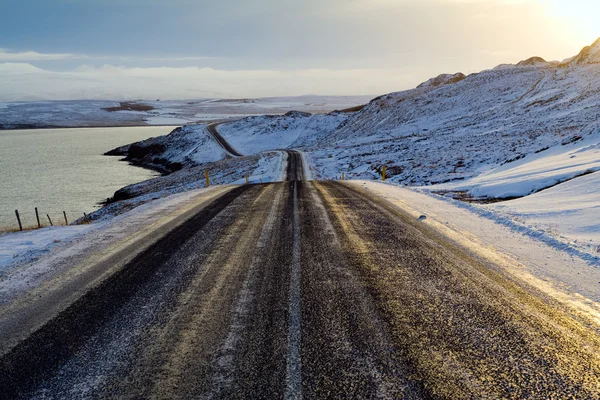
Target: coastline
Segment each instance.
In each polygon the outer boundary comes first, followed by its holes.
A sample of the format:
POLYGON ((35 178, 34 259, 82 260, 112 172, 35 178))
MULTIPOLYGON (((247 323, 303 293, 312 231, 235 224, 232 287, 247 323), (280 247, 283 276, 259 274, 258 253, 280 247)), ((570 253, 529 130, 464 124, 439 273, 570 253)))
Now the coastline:
MULTIPOLYGON (((0 132, 4 131, 27 130, 40 130, 63 129, 79 129, 102 128, 122 128, 145 127, 177 127, 184 126, 181 124, 139 124, 135 123, 133 124, 128 124, 86 125, 69 126, 67 125, 56 125, 40 126, 24 124, 22 126, 10 127, 8 128, 0 126, 0 132)), ((191 122, 188 124, 194 124, 197 122, 191 122)))

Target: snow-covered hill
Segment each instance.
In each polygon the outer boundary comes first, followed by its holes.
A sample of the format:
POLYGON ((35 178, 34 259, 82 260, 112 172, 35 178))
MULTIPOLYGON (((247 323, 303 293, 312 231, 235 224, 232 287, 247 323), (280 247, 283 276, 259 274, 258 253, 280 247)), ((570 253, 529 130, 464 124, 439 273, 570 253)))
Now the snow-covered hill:
MULTIPOLYGON (((545 66, 541 67, 534 66, 502 68, 471 75, 456 83, 438 86, 425 86, 408 91, 389 94, 373 100, 362 110, 351 116, 343 126, 333 131, 317 144, 322 148, 339 147, 336 155, 338 168, 343 168, 352 176, 355 172, 365 179, 364 170, 375 174, 380 165, 385 163, 393 181, 413 185, 426 185, 455 180, 464 180, 477 175, 482 171, 522 158, 539 150, 557 145, 583 134, 587 136, 600 115, 600 69, 596 64, 564 67, 545 66)), ((322 153, 317 153, 315 162, 322 160, 322 153)), ((322 176, 332 175, 325 169, 322 176)))
POLYGON ((191 167, 224 159, 227 154, 206 130, 206 125, 189 125, 174 129, 170 134, 149 139, 117 148, 106 153, 106 155, 122 155, 126 156, 125 160, 144 167, 156 169, 163 172, 173 172, 186 167, 191 167))
POLYGON ((580 53, 569 61, 568 64, 572 66, 575 65, 584 65, 595 64, 600 63, 600 38, 590 46, 584 47, 580 53))
POLYGON ((322 138, 334 130, 343 122, 347 120, 349 113, 341 112, 334 112, 327 114, 312 114, 304 112, 292 111, 282 116, 268 115, 244 118, 237 121, 219 125, 218 130, 225 139, 244 154, 252 154, 268 150, 291 148, 303 148, 312 146, 322 138))

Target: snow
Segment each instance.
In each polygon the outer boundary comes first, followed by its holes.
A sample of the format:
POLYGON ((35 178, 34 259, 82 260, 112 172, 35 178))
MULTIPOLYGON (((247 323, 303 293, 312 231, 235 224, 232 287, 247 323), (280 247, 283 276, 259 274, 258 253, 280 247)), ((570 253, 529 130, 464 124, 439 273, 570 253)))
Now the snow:
POLYGON ((600 170, 600 130, 595 129, 593 134, 574 143, 561 144, 540 152, 528 155, 522 159, 493 169, 463 183, 454 183, 430 186, 430 190, 443 190, 468 191, 471 196, 477 198, 499 198, 522 197, 576 177, 583 174, 600 170))
POLYGON ((192 120, 179 118, 160 116, 155 117, 148 117, 144 120, 150 125, 159 125, 176 126, 185 124, 194 121, 192 120))
MULTIPOLYGON (((248 182, 251 184, 259 183, 278 182, 284 180, 287 163, 287 153, 280 151, 275 152, 269 152, 262 155, 258 161, 256 167, 248 176, 248 182)), ((247 178, 243 177, 231 183, 233 184, 245 184, 247 178)))
POLYGON ((141 100, 127 101, 131 103, 150 106, 155 108, 147 111, 130 111, 126 110, 109 112, 104 108, 119 106, 119 101, 91 100, 67 101, 44 101, 0 103, 0 128, 29 127, 75 127, 149 125, 182 125, 188 123, 238 118, 251 115, 276 114, 283 114, 291 110, 299 110, 314 113, 325 113, 338 109, 343 109, 367 103, 373 96, 299 96, 297 97, 288 97, 249 99, 204 99, 180 101, 141 100))
POLYGON ((526 225, 535 227, 583 251, 599 256, 600 244, 600 177, 599 172, 574 179, 570 181, 524 198, 489 205, 488 208, 510 219, 520 221, 526 225))
MULTIPOLYGON (((157 157, 172 163, 179 163, 189 166, 195 166, 225 159, 226 153, 207 131, 204 124, 197 125, 188 125, 175 129, 167 135, 152 138, 139 142, 135 143, 136 146, 150 148, 160 146, 161 150, 155 150, 147 154, 141 159, 135 159, 149 166, 159 165, 154 161, 157 157)), ((131 146, 127 145, 120 148, 124 151, 131 146)))
MULTIPOLYGON (((567 67, 550 63, 542 65, 499 68, 469 75, 463 80, 437 86, 426 85, 410 90, 384 95, 374 99, 361 110, 348 116, 347 120, 303 150, 316 169, 316 177, 322 179, 333 178, 343 172, 351 179, 372 179, 378 177, 382 164, 387 166, 389 179, 393 182, 414 186, 418 186, 467 181, 478 176, 483 172, 514 164, 511 160, 530 157, 542 149, 560 147, 565 140, 578 136, 584 139, 596 133, 589 127, 600 119, 600 69, 594 64, 574 65, 567 67)), ((571 172, 563 171, 566 175, 538 176, 537 183, 526 184, 518 191, 537 190, 575 175, 571 172)))
POLYGON ((252 154, 269 150, 306 147, 312 145, 337 127, 349 117, 347 113, 311 114, 300 112, 290 112, 282 116, 268 115, 244 118, 236 121, 222 124, 217 127, 220 134, 235 148, 245 154, 252 154))
POLYGON ((150 200, 146 203, 112 218, 105 218, 91 224, 49 228, 32 231, 5 234, 0 237, 0 304, 16 297, 21 293, 29 291, 60 274, 75 269, 89 257, 107 257, 112 251, 125 243, 131 243, 139 238, 152 233, 160 226, 173 220, 201 202, 209 201, 226 192, 232 186, 213 186, 213 187, 176 194, 150 200))
POLYGON ((10 266, 33 261, 62 243, 70 241, 90 230, 91 225, 76 225, 78 226, 54 227, 50 227, 34 230, 19 232, 0 234, 0 278, 3 274, 4 270, 10 266))
POLYGON ((305 180, 314 180, 314 173, 313 175, 314 168, 311 163, 309 159, 307 158, 305 153, 301 151, 298 151, 302 159, 302 160, 304 171, 303 170, 305 180))

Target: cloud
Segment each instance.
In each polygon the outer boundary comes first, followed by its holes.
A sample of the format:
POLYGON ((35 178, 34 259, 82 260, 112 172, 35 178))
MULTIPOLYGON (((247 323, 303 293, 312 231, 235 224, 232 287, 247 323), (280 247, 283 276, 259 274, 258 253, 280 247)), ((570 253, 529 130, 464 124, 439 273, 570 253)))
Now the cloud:
POLYGON ((14 74, 37 73, 43 73, 43 70, 32 65, 27 63, 0 63, 0 76, 5 75, 14 74))
POLYGON ((412 82, 422 78, 401 69, 355 69, 343 70, 321 69, 273 70, 222 70, 210 68, 187 67, 129 68, 111 65, 96 67, 83 65, 69 72, 56 72, 43 70, 26 63, 16 64, 0 63, 0 101, 90 99, 124 99, 151 98, 174 99, 256 97, 315 94, 346 95, 373 95, 398 90, 412 86, 412 82))
POLYGON ((78 55, 67 53, 41 53, 33 51, 11 52, 9 50, 0 48, 0 61, 38 61, 55 60, 59 60, 80 58, 84 58, 87 56, 78 55))

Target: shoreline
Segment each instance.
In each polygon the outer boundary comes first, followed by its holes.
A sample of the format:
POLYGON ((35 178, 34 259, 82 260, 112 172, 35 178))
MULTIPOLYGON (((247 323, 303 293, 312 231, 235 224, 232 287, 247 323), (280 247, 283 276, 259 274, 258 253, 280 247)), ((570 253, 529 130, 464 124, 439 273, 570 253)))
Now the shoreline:
POLYGON ((131 125, 127 124, 115 125, 91 125, 69 126, 61 126, 57 125, 45 126, 32 126, 22 127, 0 128, 0 132, 4 131, 27 130, 40 130, 63 129, 82 129, 105 128, 123 128, 146 127, 178 127, 189 124, 196 124, 199 122, 190 122, 185 124, 177 124, 173 125, 169 124, 155 124, 151 125, 147 124, 143 125, 135 124, 131 125))

